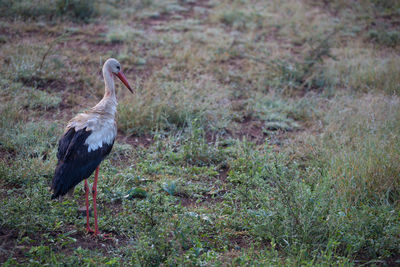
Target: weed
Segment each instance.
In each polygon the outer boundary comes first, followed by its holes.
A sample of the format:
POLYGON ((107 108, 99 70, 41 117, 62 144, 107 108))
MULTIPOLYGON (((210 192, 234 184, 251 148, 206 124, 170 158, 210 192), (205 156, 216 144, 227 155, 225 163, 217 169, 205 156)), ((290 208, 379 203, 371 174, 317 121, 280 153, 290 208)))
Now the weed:
POLYGON ((130 42, 137 41, 136 39, 140 38, 144 38, 144 32, 139 31, 134 29, 133 27, 126 25, 121 25, 121 23, 115 23, 115 24, 111 26, 107 33, 105 39, 106 37, 107 42, 114 43, 130 42))
POLYGON ((18 17, 34 19, 45 18, 50 20, 55 19, 56 15, 68 17, 75 20, 87 22, 90 18, 96 15, 95 4, 91 1, 62 0, 52 1, 46 0, 30 1, 18 0, 13 2, 5 1, 0 1, 0 9, 2 13, 9 17, 18 17))
POLYGON ((58 12, 62 15, 65 15, 76 19, 79 20, 87 22, 92 17, 96 15, 96 12, 95 5, 92 1, 84 0, 86 1, 70 0, 59 0, 57 3, 57 8, 58 12))
POLYGON ((370 40, 376 43, 392 47, 397 47, 400 43, 400 33, 397 31, 374 30, 370 30, 367 35, 370 40))

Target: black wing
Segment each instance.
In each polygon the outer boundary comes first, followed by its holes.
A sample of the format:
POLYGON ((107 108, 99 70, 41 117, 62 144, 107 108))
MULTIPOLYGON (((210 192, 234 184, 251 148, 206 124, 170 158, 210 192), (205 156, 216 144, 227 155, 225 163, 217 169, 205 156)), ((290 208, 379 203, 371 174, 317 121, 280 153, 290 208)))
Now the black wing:
POLYGON ((104 144, 96 150, 88 152, 88 145, 84 143, 91 133, 91 131, 86 131, 86 128, 77 131, 73 128, 67 131, 60 140, 57 154, 58 162, 52 184, 53 193, 52 198, 53 199, 66 194, 71 189, 83 180, 89 178, 90 176, 101 162, 111 151, 113 144, 104 144))
MULTIPOLYGON (((71 143, 73 148, 73 142, 81 141, 78 139, 82 139, 86 140, 88 136, 89 136, 91 132, 89 131, 81 131, 75 132, 75 128, 71 128, 65 133, 59 141, 59 143, 57 157, 58 160, 64 160, 67 150, 71 143)), ((83 142, 81 145, 83 145, 84 141, 83 142)))

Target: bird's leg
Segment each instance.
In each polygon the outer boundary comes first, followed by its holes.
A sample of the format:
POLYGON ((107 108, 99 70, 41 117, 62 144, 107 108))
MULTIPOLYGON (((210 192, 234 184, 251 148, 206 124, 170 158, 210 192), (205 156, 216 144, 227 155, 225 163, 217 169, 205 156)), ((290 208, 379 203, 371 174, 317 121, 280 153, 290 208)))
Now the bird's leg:
POLYGON ((97 180, 99 176, 99 170, 100 166, 97 166, 96 171, 94 174, 94 179, 92 191, 93 195, 93 201, 94 219, 94 235, 98 235, 99 233, 99 228, 97 224, 97 205, 96 201, 97 197, 97 180))
POLYGON ((88 199, 89 193, 89 188, 88 183, 86 178, 85 181, 84 187, 85 191, 86 203, 86 208, 87 224, 87 231, 90 232, 95 232, 90 228, 89 219, 89 197, 88 199))
MULTIPOLYGON (((96 204, 97 196, 97 185, 99 169, 99 166, 96 168, 94 181, 92 189, 93 197, 94 213, 95 227, 94 236, 100 235, 99 234, 98 226, 97 209, 97 202, 96 204)), ((102 234, 101 236, 106 239, 110 239, 108 234, 102 234)))
POLYGON ((96 168, 94 181, 92 189, 93 196, 94 214, 95 226, 95 230, 94 235, 98 235, 99 231, 98 230, 97 211, 97 206, 96 202, 97 194, 97 185, 99 169, 99 166, 96 168))

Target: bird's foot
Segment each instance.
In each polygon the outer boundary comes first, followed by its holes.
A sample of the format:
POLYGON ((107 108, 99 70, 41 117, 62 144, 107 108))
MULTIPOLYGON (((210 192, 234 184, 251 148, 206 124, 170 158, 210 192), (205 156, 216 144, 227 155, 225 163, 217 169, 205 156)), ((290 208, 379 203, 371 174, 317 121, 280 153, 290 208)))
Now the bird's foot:
POLYGON ((99 233, 98 236, 106 240, 113 240, 112 235, 111 234, 103 233, 99 233))
POLYGON ((112 234, 102 233, 97 230, 97 231, 92 229, 89 227, 86 229, 89 235, 90 233, 92 236, 92 237, 105 239, 108 240, 112 240, 113 238, 112 239, 112 234))

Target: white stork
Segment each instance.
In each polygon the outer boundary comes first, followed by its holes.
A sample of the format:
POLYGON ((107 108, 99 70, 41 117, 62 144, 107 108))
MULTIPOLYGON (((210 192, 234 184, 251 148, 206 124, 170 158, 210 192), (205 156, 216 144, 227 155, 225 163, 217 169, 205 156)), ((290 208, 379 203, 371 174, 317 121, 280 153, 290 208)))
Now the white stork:
POLYGON ((83 180, 85 180, 86 207, 87 223, 87 231, 94 233, 95 236, 99 234, 97 219, 97 208, 96 203, 98 174, 101 161, 109 154, 112 148, 117 132, 115 117, 117 109, 117 102, 113 75, 118 77, 133 94, 133 91, 121 69, 120 63, 116 59, 110 58, 104 64, 102 69, 105 85, 105 94, 101 101, 95 106, 85 113, 80 113, 68 122, 63 135, 59 142, 57 157, 58 161, 51 187, 53 191, 52 199, 60 197, 73 190, 75 186, 83 180), (87 180, 96 169, 95 176, 92 190, 94 211, 95 228, 94 232, 90 227, 89 222, 89 188, 87 180))

